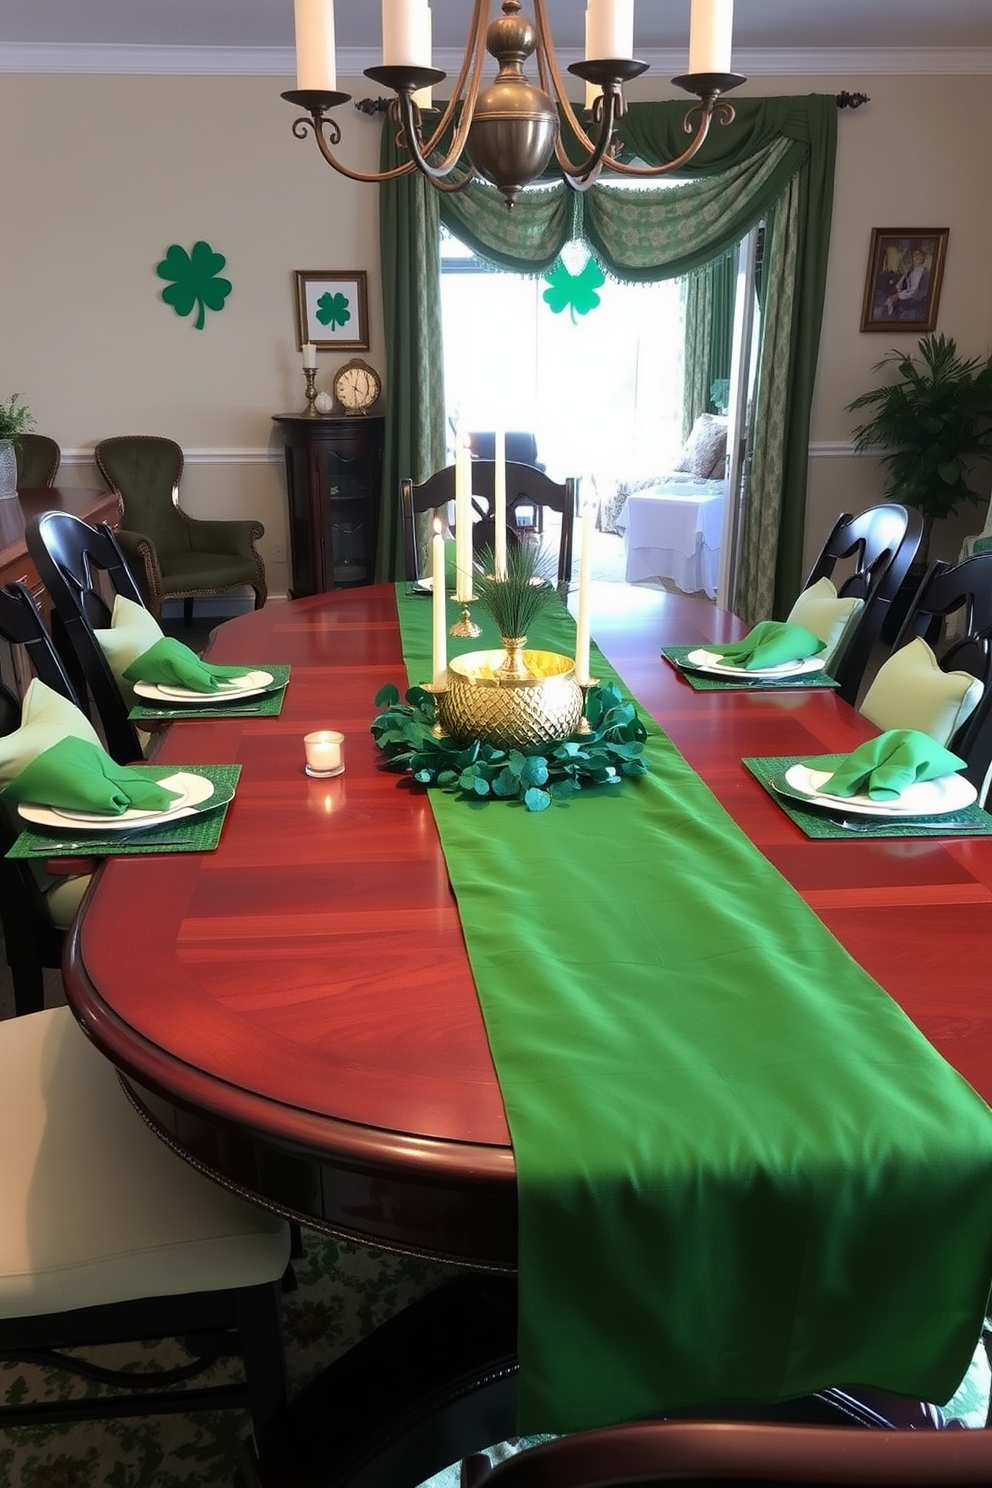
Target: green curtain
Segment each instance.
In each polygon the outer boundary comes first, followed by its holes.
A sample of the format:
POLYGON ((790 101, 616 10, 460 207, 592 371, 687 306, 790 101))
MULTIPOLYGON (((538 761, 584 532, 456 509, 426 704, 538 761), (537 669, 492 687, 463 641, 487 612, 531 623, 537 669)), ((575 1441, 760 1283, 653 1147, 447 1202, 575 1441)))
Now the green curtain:
POLYGON ((736 282, 736 252, 726 255, 692 274, 685 281, 685 320, 683 434, 687 435, 699 413, 712 411, 711 389, 715 380, 729 380, 731 364, 736 282))
MULTIPOLYGON (((387 375, 385 379, 385 435, 379 529, 375 576, 379 582, 401 578, 405 572, 399 483, 404 476, 420 482, 445 463, 445 411, 440 294, 438 194, 417 171, 380 186, 380 250, 387 375)), ((402 162, 395 142, 396 128, 386 117, 382 134, 379 166, 384 170, 402 162)))
MULTIPOLYGON (((680 186, 653 192, 593 189, 575 196, 562 184, 525 195, 509 212, 494 189, 476 182, 463 192, 440 197, 440 219, 487 260, 522 273, 541 274, 553 265, 566 241, 579 236, 589 242, 606 272, 623 281, 636 282, 683 276, 729 254, 751 228, 774 217, 778 228, 765 234, 765 318, 776 323, 779 359, 762 358, 767 380, 760 424, 756 413, 752 425, 755 444, 777 439, 780 448, 752 464, 751 481, 778 482, 778 489, 753 491, 745 517, 745 541, 765 555, 761 563, 746 566, 732 603, 747 620, 786 613, 800 585, 810 412, 822 314, 832 204, 837 108, 832 96, 737 100, 737 119, 727 127, 715 125, 680 186), (793 205, 784 213, 777 208, 785 195, 793 205)), ((628 154, 650 163, 673 158, 684 146, 685 101, 631 104, 619 130, 628 154)), ((435 368, 442 366, 440 334, 431 354, 435 368)))

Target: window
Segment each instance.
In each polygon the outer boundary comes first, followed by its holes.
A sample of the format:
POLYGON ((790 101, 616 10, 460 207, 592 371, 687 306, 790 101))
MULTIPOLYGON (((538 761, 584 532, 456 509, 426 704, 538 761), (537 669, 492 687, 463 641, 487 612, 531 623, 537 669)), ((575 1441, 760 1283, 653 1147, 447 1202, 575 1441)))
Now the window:
MULTIPOLYGON (((535 433, 539 459, 555 480, 573 476, 635 477, 669 469, 682 443, 683 371, 683 326, 680 283, 673 280, 643 285, 627 285, 608 280, 594 291, 600 303, 580 314, 578 305, 554 312, 544 298, 549 281, 491 269, 454 237, 442 235, 442 303, 445 385, 450 429, 486 430, 498 427, 535 433)), ((570 275, 580 274, 590 256, 581 244, 569 244, 562 255, 570 275)))

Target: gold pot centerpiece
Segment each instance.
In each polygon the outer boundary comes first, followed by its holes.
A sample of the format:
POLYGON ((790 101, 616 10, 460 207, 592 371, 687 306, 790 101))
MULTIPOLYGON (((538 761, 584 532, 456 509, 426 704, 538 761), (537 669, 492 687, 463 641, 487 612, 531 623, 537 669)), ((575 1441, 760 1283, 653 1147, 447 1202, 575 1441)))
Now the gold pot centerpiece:
POLYGON ((575 678, 573 658, 558 653, 524 649, 526 637, 506 639, 502 650, 472 652, 453 659, 447 669, 447 689, 439 698, 439 718, 444 731, 461 744, 477 740, 503 748, 528 748, 569 738, 577 729, 582 716, 582 692, 575 678))

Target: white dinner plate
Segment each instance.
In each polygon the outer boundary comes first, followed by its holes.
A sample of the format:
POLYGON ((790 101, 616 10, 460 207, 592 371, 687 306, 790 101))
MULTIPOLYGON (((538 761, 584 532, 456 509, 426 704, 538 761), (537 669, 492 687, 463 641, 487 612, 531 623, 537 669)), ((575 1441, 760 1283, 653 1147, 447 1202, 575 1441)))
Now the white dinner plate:
POLYGON ((112 816, 54 808, 32 803, 18 803, 18 812, 26 821, 62 830, 111 832, 119 830, 135 830, 177 820, 223 804, 234 793, 224 796, 207 777, 187 772, 179 772, 156 783, 176 792, 174 803, 160 812, 130 808, 118 816, 112 816))
POLYGON ((813 805, 818 805, 830 810, 885 817, 942 815, 960 810, 974 803, 978 794, 974 785, 957 772, 906 787, 894 801, 882 802, 861 794, 848 797, 833 795, 822 788, 831 779, 830 772, 813 769, 805 764, 795 764, 786 771, 784 779, 793 793, 813 805))
POLYGON ((696 670, 715 675, 756 679, 767 678, 790 678, 822 670, 825 664, 823 657, 815 656, 800 660, 795 660, 770 668, 751 669, 729 665, 716 653, 700 648, 689 653, 685 663, 696 670))
POLYGON ((253 669, 242 676, 219 682, 218 691, 204 692, 172 685, 141 682, 134 684, 134 693, 143 698, 165 703, 188 702, 202 705, 221 704, 253 696, 266 691, 273 685, 274 679, 271 673, 253 669))

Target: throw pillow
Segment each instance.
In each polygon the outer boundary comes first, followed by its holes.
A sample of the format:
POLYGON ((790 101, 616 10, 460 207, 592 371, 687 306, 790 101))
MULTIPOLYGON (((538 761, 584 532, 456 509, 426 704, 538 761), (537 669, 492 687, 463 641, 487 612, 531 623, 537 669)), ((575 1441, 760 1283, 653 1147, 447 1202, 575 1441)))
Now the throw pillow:
POLYGON ((35 678, 30 683, 23 698, 21 724, 18 729, 0 739, 0 788, 4 787, 40 754, 65 737, 84 739, 102 749, 102 742, 90 722, 74 704, 35 678))
POLYGON ((864 604, 860 597, 838 598, 836 589, 831 580, 824 576, 799 595, 787 618, 789 622, 801 625, 814 633, 825 645, 824 664, 827 671, 841 658, 859 621, 864 604))
POLYGON ((932 650, 922 638, 917 638, 893 654, 884 662, 861 704, 860 711, 882 730, 911 729, 926 733, 943 745, 949 744, 957 730, 972 713, 983 695, 982 683, 965 671, 943 672, 932 650))
POLYGON ((95 634, 129 708, 136 702, 132 684, 123 675, 128 666, 138 657, 162 639, 163 633, 158 623, 149 611, 142 606, 118 594, 115 598, 109 629, 96 629, 95 634))
POLYGON ((697 418, 674 468, 675 471, 686 471, 701 479, 717 478, 723 474, 727 437, 727 417, 703 413, 697 418))

